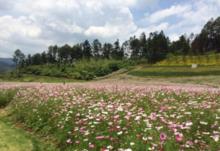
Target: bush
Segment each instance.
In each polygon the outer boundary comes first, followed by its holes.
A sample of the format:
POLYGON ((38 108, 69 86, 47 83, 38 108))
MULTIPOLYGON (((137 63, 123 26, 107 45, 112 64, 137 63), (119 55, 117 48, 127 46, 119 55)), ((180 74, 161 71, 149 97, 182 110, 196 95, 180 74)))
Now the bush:
POLYGON ((16 92, 15 90, 1 90, 0 93, 0 108, 3 108, 7 106, 10 102, 10 100, 11 102, 14 96, 15 96, 16 92))
POLYGON ((117 63, 113 63, 115 62, 109 64, 109 69, 112 71, 116 71, 120 69, 119 64, 117 63))
POLYGON ((130 66, 134 64, 134 62, 126 60, 110 60, 104 59, 96 60, 93 59, 89 60, 82 60, 78 61, 73 64, 64 64, 58 67, 58 66, 53 64, 45 65, 40 65, 30 66, 22 69, 22 72, 25 73, 29 74, 45 76, 56 77, 73 78, 81 80, 91 80, 95 78, 96 77, 104 76, 109 74, 122 68, 130 66))
POLYGON ((93 73, 86 71, 80 71, 78 79, 83 80, 91 80, 95 78, 93 77, 95 77, 93 73))

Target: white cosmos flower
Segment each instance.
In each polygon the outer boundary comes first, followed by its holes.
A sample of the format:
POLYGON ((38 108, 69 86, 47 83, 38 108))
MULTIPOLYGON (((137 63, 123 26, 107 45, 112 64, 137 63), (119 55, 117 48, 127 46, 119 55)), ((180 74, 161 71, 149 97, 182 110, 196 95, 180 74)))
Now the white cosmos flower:
POLYGON ((220 136, 218 135, 213 135, 215 136, 210 136, 213 138, 215 142, 218 142, 220 140, 220 136))
POLYGON ((130 142, 131 147, 132 146, 136 144, 134 142, 130 142))
POLYGON ((122 135, 124 133, 121 131, 116 133, 118 134, 116 135, 122 135))

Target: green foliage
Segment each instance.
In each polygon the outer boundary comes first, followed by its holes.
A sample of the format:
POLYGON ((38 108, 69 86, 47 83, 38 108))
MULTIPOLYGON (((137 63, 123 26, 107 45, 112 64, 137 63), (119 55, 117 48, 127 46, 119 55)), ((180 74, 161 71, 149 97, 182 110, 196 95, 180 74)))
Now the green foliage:
POLYGON ((84 60, 78 61, 75 64, 71 65, 64 64, 60 67, 56 65, 47 65, 29 66, 25 68, 22 69, 22 73, 25 74, 35 75, 40 76, 47 76, 52 77, 65 78, 83 80, 91 80, 95 78, 96 77, 104 76, 118 70, 122 68, 127 67, 133 64, 133 62, 131 61, 110 60, 104 59, 94 60, 96 59, 92 59, 88 60, 84 60))
POLYGON ((220 42, 219 44, 220 38, 220 17, 219 17, 214 20, 213 18, 209 21, 206 24, 203 28, 200 34, 196 36, 192 43, 192 48, 194 51, 194 53, 201 54, 205 54, 203 53, 209 52, 213 50, 217 50, 215 51, 220 52, 220 42))
POLYGON ((147 67, 143 67, 140 69, 133 70, 128 73, 129 74, 134 76, 145 77, 184 77, 201 76, 207 76, 216 75, 220 75, 220 70, 218 66, 202 66, 195 69, 193 69, 189 66, 173 66, 171 67, 167 66, 162 67, 146 66, 147 67))
POLYGON ((191 66, 192 64, 205 65, 220 65, 220 54, 214 53, 210 53, 205 55, 189 56, 180 56, 168 55, 167 59, 164 60, 157 63, 156 66, 187 66, 187 65, 191 66))
POLYGON ((16 90, 0 90, 0 108, 6 107, 12 100, 16 93, 16 90))

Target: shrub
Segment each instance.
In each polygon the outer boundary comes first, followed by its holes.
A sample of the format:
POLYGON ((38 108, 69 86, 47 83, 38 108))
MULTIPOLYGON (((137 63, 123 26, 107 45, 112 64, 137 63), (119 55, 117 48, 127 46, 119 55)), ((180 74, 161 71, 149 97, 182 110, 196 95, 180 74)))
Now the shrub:
POLYGON ((40 65, 30 66, 22 69, 22 73, 45 76, 55 77, 59 77, 72 78, 83 80, 91 80, 95 78, 96 77, 104 76, 120 69, 126 67, 133 65, 134 63, 133 61, 123 60, 112 60, 102 59, 96 60, 93 59, 89 60, 82 60, 78 61, 73 64, 65 64, 58 66, 54 64, 44 65, 40 65))
POLYGON ((108 65, 110 70, 112 71, 116 71, 120 69, 119 64, 114 62, 112 63, 111 63, 108 65))
POLYGON ((84 80, 90 80, 94 79, 95 75, 91 72, 85 71, 80 71, 79 75, 80 73, 79 79, 84 80))

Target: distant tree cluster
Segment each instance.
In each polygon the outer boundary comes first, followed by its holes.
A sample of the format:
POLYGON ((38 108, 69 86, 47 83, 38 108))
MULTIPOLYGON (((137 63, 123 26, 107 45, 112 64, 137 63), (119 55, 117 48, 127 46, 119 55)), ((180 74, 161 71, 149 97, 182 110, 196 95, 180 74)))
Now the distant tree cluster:
POLYGON ((206 53, 207 51, 211 51, 216 50, 214 51, 220 52, 220 18, 219 16, 216 20, 212 19, 206 24, 199 35, 197 35, 192 43, 192 51, 193 49, 195 53, 202 54, 206 53))
POLYGON ((215 20, 211 20, 205 25, 200 34, 196 35, 194 39, 193 33, 188 39, 185 35, 180 36, 178 40, 171 42, 167 36, 165 35, 163 31, 159 32, 154 32, 149 34, 148 39, 145 34, 146 33, 142 33, 139 38, 134 36, 120 45, 119 39, 112 43, 106 43, 102 44, 97 38, 91 43, 87 40, 81 43, 76 44, 72 46, 65 44, 64 46, 58 47, 57 45, 49 46, 48 50, 42 53, 38 53, 31 55, 25 56, 20 50, 16 50, 14 55, 14 59, 15 63, 21 66, 35 65, 46 64, 69 64, 73 63, 78 60, 85 59, 110 59, 121 60, 127 58, 127 59, 138 60, 142 59, 152 64, 165 58, 168 54, 179 55, 187 55, 191 54, 198 55, 206 53, 210 51, 215 51, 220 52, 220 17, 215 20))

